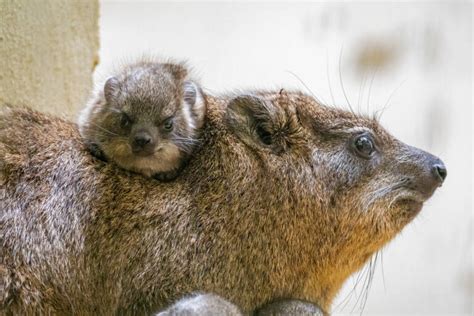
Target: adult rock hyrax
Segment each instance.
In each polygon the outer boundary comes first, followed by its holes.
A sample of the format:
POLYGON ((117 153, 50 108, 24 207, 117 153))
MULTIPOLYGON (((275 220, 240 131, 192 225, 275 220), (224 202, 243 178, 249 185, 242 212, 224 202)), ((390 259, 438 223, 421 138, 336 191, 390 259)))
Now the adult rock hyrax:
POLYGON ((163 63, 150 60, 129 63, 110 77, 100 89, 94 93, 81 115, 79 119, 79 129, 89 147, 94 155, 113 162, 125 169, 164 180, 169 180, 175 178, 188 159, 198 143, 199 131, 203 124, 206 108, 201 89, 191 77, 185 64, 167 62, 163 63))
POLYGON ((214 293, 232 302, 246 314, 281 297, 313 302, 329 313, 333 299, 347 278, 362 267, 373 254, 394 237, 418 214, 423 204, 444 181, 447 169, 437 157, 403 143, 392 136, 374 119, 322 105, 306 94, 281 90, 220 97, 207 96, 206 122, 202 130, 202 145, 179 176, 171 183, 160 183, 93 159, 73 123, 27 109, 6 109, 0 116, 0 245, 0 263, 6 282, 0 282, 1 313, 21 314, 34 313, 100 315, 120 314, 149 315, 193 292, 214 293))

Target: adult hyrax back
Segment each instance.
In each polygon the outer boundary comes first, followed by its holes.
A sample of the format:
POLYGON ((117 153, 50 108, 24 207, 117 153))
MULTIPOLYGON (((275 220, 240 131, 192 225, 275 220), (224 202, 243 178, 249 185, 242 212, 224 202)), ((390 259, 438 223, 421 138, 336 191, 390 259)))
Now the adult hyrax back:
POLYGON ((114 166, 94 160, 85 148, 74 124, 26 109, 5 110, 0 116, 0 210, 0 262, 3 280, 0 284, 0 307, 11 313, 50 312, 65 314, 142 314, 158 310, 189 293, 198 291, 214 293, 228 299, 247 312, 281 297, 299 299, 316 303, 326 311, 346 278, 361 267, 371 255, 391 239, 413 219, 446 176, 446 169, 439 159, 423 151, 406 145, 389 135, 375 120, 321 105, 305 94, 281 91, 222 98, 207 97, 208 109, 202 147, 175 182, 163 184, 123 172, 114 166))

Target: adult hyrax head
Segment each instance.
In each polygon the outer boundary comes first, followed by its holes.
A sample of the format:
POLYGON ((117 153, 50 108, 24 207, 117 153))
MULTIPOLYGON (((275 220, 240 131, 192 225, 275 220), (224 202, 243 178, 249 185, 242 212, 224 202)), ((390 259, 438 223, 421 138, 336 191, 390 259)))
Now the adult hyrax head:
MULTIPOLYGON (((239 150, 251 152, 255 160, 255 169, 264 170, 277 179, 283 177, 297 188, 304 191, 308 200, 316 196, 310 203, 318 202, 320 207, 314 210, 319 212, 331 210, 330 214, 339 217, 345 228, 354 228, 365 223, 364 231, 377 232, 376 237, 390 236, 411 220, 420 210, 422 205, 444 181, 447 175, 446 167, 440 159, 426 152, 403 143, 392 136, 382 127, 376 119, 317 104, 312 98, 299 93, 288 93, 282 90, 278 93, 257 93, 238 96, 230 101, 226 115, 228 125, 240 145, 239 150)), ((291 187, 275 188, 276 191, 286 191, 293 192, 291 187)))
MULTIPOLYGON (((232 133, 230 142, 234 148, 227 155, 236 157, 239 173, 234 173, 236 184, 229 189, 240 193, 239 199, 252 204, 252 221, 267 222, 260 229, 249 234, 257 234, 264 240, 277 239, 268 243, 267 259, 260 256, 260 261, 272 260, 271 270, 278 275, 284 270, 294 276, 303 272, 305 281, 294 287, 302 287, 300 297, 318 302, 325 310, 346 277, 361 267, 372 254, 393 237, 418 214, 423 204, 445 180, 447 173, 446 168, 440 159, 428 153, 405 144, 389 134, 376 119, 320 105, 312 98, 300 93, 287 93, 283 90, 278 93, 256 93, 238 96, 230 101, 226 112, 227 124, 232 133), (283 253, 285 248, 295 250, 291 255, 283 253)), ((257 226, 243 221, 239 225, 257 226)), ((289 276, 286 282, 292 282, 289 276)))
POLYGON ((110 77, 99 90, 94 93, 79 119, 80 131, 91 150, 95 155, 115 163, 125 169, 144 174, 146 176, 159 175, 163 179, 175 177, 196 146, 205 115, 205 102, 201 90, 191 77, 188 69, 183 63, 162 63, 152 60, 148 61, 144 60, 126 65, 110 77))

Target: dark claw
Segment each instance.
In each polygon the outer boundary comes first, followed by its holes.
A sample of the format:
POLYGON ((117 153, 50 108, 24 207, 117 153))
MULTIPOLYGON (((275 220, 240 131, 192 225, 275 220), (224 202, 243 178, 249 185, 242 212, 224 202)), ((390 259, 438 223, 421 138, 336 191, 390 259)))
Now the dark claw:
POLYGON ((174 180, 179 174, 179 170, 176 169, 171 171, 166 172, 162 172, 154 174, 152 177, 157 180, 164 182, 168 182, 174 180))
POLYGON ((89 143, 91 144, 88 144, 89 149, 92 155, 98 159, 103 161, 107 163, 107 159, 103 152, 98 145, 94 143, 89 143))

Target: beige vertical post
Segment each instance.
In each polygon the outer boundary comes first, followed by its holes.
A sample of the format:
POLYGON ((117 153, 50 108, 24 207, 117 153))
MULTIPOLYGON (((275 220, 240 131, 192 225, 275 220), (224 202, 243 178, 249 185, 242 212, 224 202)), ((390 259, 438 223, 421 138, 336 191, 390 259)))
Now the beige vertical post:
POLYGON ((98 61, 99 35, 98 25, 99 11, 98 0, 0 0, 0 103, 7 103, 15 105, 27 105, 36 109, 53 113, 70 118, 74 117, 87 98, 92 85, 92 73, 98 61))

